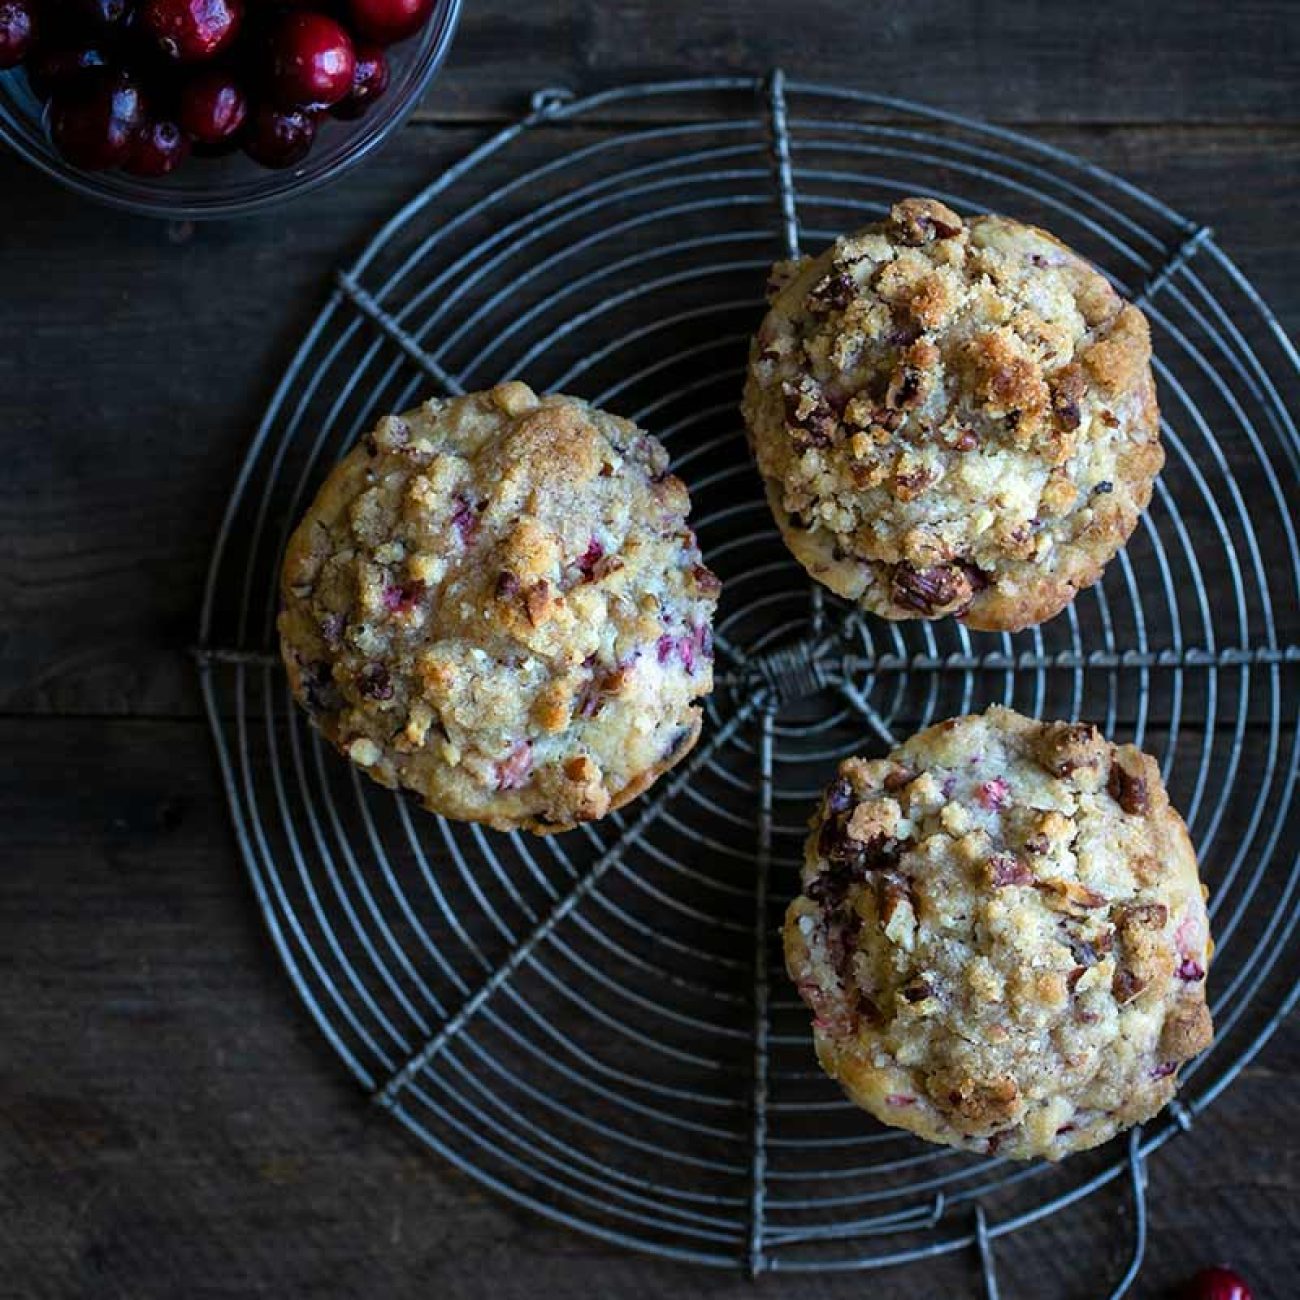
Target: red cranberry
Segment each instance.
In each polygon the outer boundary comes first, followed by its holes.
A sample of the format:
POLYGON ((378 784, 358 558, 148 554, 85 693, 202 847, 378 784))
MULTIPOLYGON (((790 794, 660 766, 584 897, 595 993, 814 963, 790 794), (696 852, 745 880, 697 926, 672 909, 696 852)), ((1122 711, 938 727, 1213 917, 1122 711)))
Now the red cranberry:
POLYGON ((268 168, 288 168, 302 160, 310 150, 316 134, 315 120, 310 113, 298 109, 282 110, 264 105, 258 107, 250 117, 243 146, 246 153, 257 162, 268 168))
POLYGON ((1234 1271, 1224 1266, 1213 1266, 1201 1270, 1190 1279, 1181 1293, 1182 1300, 1253 1300, 1252 1293, 1244 1279, 1234 1271))
POLYGON ((355 49, 356 61, 351 89, 345 97, 332 107, 331 111, 334 116, 342 120, 355 120, 367 112, 372 103, 383 95, 387 89, 390 78, 389 64, 381 47, 374 45, 360 44, 355 49))
POLYGON ((207 144, 217 144, 234 135, 243 125, 248 113, 247 97, 238 82, 226 72, 212 71, 199 74, 187 83, 181 91, 178 114, 180 125, 194 140, 207 144))
POLYGON ((140 26, 170 58, 182 62, 196 62, 211 58, 230 45, 238 31, 243 13, 243 0, 144 0, 139 17, 140 26))
POLYGON ((134 175, 145 177, 160 177, 171 174, 189 155, 189 142, 177 123, 165 120, 156 120, 146 124, 138 134, 123 164, 124 170, 134 175))
POLYGON ((144 118, 144 110, 139 90, 133 82, 119 73, 88 73, 85 85, 69 93, 56 96, 51 107, 51 130, 56 148, 75 166, 91 170, 111 168, 125 161, 144 118))
POLYGON ((391 44, 411 36, 427 22, 435 6, 435 0, 348 0, 348 9, 353 29, 367 40, 383 45, 391 44))
POLYGON ((104 50, 95 46, 40 49, 28 60, 25 69, 28 81, 34 93, 43 100, 57 93, 71 90, 87 70, 107 68, 108 60, 104 50))
POLYGON ((34 41, 35 31, 34 13, 30 0, 0 0, 0 69, 12 68, 21 63, 31 49, 34 41))
POLYGON ((317 13, 303 11, 286 14, 272 34, 270 78, 272 92, 279 101, 287 105, 331 105, 342 99, 352 88, 356 63, 352 42, 345 29, 332 19, 317 13))

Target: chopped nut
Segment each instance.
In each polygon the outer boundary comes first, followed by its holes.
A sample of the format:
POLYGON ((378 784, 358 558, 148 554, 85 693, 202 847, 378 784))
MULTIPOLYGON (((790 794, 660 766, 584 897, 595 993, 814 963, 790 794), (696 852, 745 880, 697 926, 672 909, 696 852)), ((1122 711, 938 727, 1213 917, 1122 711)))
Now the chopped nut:
POLYGON ((1101 895, 1078 882, 1056 878, 1035 882, 1045 895, 1045 900, 1052 909, 1076 916, 1085 916, 1088 910, 1105 906, 1107 900, 1101 895))
POLYGON ((1143 815, 1149 810, 1149 795, 1148 784, 1145 777, 1128 771, 1116 760, 1112 764, 1107 784, 1107 791, 1127 815, 1143 815))
POLYGON ((891 578, 891 593, 894 603, 902 608, 928 615, 947 611, 968 604, 973 594, 973 586, 969 573, 957 564, 943 564, 921 569, 904 562, 894 566, 891 578))
POLYGON ((1124 1005, 1136 998, 1147 986, 1147 982, 1131 971, 1121 967, 1117 969, 1112 981, 1112 991, 1118 1003, 1124 1005))

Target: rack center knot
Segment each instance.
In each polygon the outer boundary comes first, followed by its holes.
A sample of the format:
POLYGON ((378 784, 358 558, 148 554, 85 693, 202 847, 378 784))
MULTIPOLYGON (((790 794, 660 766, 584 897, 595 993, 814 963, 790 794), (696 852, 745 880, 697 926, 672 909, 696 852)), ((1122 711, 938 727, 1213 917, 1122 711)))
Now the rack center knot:
POLYGON ((835 666, 826 653, 826 647, 809 639, 753 657, 747 665, 747 674, 756 688, 765 689, 777 705, 816 694, 833 684, 836 674, 835 666))

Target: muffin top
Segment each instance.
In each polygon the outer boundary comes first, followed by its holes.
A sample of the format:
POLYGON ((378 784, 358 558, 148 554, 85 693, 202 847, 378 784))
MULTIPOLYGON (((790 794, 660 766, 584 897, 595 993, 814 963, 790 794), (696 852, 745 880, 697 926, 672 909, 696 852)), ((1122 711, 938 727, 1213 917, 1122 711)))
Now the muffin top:
POLYGON ((932 618, 952 613, 976 629, 1013 630, 1047 620, 1097 577, 1132 532, 1162 463, 1147 320, 1079 256, 1041 230, 999 216, 961 217, 936 200, 908 199, 896 204, 887 221, 842 238, 821 256, 774 268, 772 306, 753 344, 743 411, 769 498, 788 545, 814 578, 887 619, 932 618))
POLYGON ((488 392, 434 402, 385 420, 334 468, 289 543, 282 575, 281 643, 293 690, 328 739, 379 782, 413 790, 431 811, 496 827, 554 831, 601 816, 637 794, 693 747, 701 724, 696 699, 712 689, 711 621, 719 589, 686 522, 690 499, 661 445, 634 425, 565 396, 538 397, 523 383, 505 383, 488 392))
POLYGON ((1212 944, 1195 856, 1182 821, 1170 805, 1155 761, 1134 747, 1111 745, 1089 724, 1039 723, 999 707, 923 730, 883 760, 846 760, 813 822, 800 897, 789 907, 784 934, 788 969, 814 1016, 815 1046, 824 1068, 875 1117, 936 1142, 1005 1156, 1056 1158, 1097 1144, 1156 1113, 1175 1093, 1177 1068, 1212 1040, 1204 985, 1212 944))

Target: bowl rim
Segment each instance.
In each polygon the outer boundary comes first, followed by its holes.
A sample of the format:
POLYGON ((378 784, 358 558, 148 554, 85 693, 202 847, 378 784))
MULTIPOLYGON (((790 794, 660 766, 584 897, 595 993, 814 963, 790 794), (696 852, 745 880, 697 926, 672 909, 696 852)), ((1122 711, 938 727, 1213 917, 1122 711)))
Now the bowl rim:
MULTIPOLYGON (((0 140, 16 155, 64 187, 94 201, 138 215, 171 221, 217 220, 250 215, 333 184, 367 158, 409 120, 446 59, 459 24, 463 0, 440 0, 438 14, 431 20, 440 24, 427 51, 421 57, 424 65, 404 102, 390 106, 389 116, 375 120, 374 130, 357 136, 354 144, 341 154, 335 164, 315 174, 295 179, 292 174, 278 173, 285 180, 281 186, 265 193, 232 198, 188 199, 180 192, 159 191, 157 200, 121 193, 98 181, 97 173, 80 170, 35 147, 23 133, 14 129, 8 107, 0 102, 0 140)), ((278 175, 273 171, 267 171, 268 178, 278 175)))

